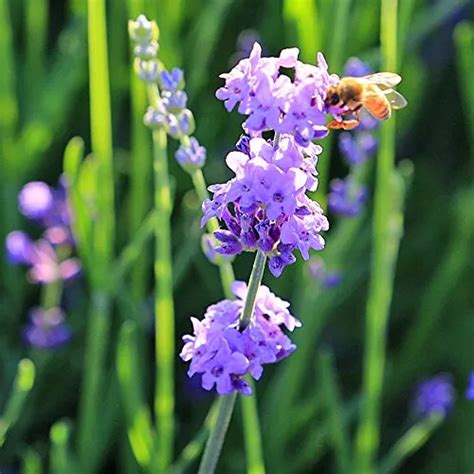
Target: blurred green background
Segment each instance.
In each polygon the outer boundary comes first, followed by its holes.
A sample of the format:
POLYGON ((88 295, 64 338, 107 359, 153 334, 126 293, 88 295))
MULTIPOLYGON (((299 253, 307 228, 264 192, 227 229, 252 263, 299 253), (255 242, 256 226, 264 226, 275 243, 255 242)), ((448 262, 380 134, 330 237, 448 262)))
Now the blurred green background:
MULTIPOLYGON (((410 106, 397 114, 396 156, 413 170, 405 200, 404 232, 397 265, 387 342, 387 366, 383 396, 381 458, 414 421, 409 407, 414 383, 444 371, 452 374, 458 396, 452 412, 422 449, 404 463, 399 472, 434 473, 466 473, 474 470, 474 404, 463 398, 467 375, 474 367, 474 268, 472 254, 474 239, 474 3, 468 0, 401 0, 399 7, 399 72, 404 79, 398 90, 405 95, 410 106)), ((208 183, 222 182, 230 176, 223 159, 240 135, 241 115, 227 113, 213 94, 222 82, 217 76, 234 65, 239 36, 247 29, 258 36, 266 54, 275 56, 283 47, 298 46, 303 60, 314 64, 317 50, 325 53, 331 72, 341 74, 344 62, 355 55, 379 70, 381 62, 379 44, 380 4, 369 0, 116 0, 107 2, 107 16, 117 218, 116 254, 134 236, 132 180, 134 158, 151 163, 151 140, 141 124, 142 108, 131 105, 132 71, 126 20, 143 11, 160 25, 160 58, 168 68, 179 66, 185 69, 186 89, 197 126, 195 134, 209 152, 204 172, 208 183)), ((267 274, 264 282, 292 304, 293 313, 303 321, 303 328, 293 336, 299 349, 287 360, 267 370, 257 389, 266 471, 274 473, 334 472, 335 452, 321 372, 321 359, 331 354, 343 403, 339 408, 351 435, 355 429, 356 412, 361 396, 365 312, 370 256, 372 211, 370 203, 366 214, 350 220, 329 216, 332 226, 323 255, 327 266, 342 273, 342 284, 327 290, 311 279, 302 262, 288 268, 279 280, 267 274)), ((26 222, 17 209, 17 192, 29 180, 40 180, 55 185, 62 170, 64 148, 74 135, 84 138, 86 152, 91 152, 88 85, 87 6, 83 0, 0 0, 0 241, 10 230, 21 228, 38 235, 38 228, 26 222)), ((5 264, 2 245, 0 300, 0 414, 5 407, 20 358, 29 357, 38 369, 35 384, 0 453, 0 474, 7 468, 33 473, 40 459, 46 472, 72 472, 61 456, 74 458, 74 441, 84 354, 86 315, 92 291, 85 279, 66 290, 68 321, 74 329, 73 343, 50 353, 26 348, 19 337, 28 309, 38 303, 38 288, 27 283, 23 269, 5 264), (51 427, 59 420, 67 420, 50 434, 51 427)), ((114 357, 120 323, 131 318, 139 322, 143 385, 151 400, 153 367, 152 294, 152 248, 150 243, 114 304, 110 338, 107 342, 106 403, 97 424, 96 469, 105 472, 140 472, 129 448, 115 374, 114 357)), ((189 315, 202 315, 208 305, 223 298, 218 272, 201 253, 200 205, 188 175, 170 158, 174 204, 172 219, 177 336, 189 331, 189 315)), ((184 364, 176 358, 177 454, 199 429, 213 397, 189 385, 184 364)), ((225 445, 218 473, 246 472, 240 412, 237 408, 225 445)), ((339 155, 336 138, 327 142, 321 160, 330 160, 330 177, 344 176, 348 170, 339 155)), ((237 278, 247 280, 253 256, 247 254, 235 259, 237 278)), ((152 182, 145 177, 144 211, 151 209, 152 182)), ((373 190, 373 166, 366 181, 373 190)), ((171 142, 170 157, 176 148, 171 142)))

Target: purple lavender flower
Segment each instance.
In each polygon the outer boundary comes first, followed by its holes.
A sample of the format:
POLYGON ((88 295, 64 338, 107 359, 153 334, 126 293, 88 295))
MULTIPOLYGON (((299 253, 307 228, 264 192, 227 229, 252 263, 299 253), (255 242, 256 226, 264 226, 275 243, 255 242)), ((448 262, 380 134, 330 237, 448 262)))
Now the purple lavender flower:
POLYGON ((219 394, 226 395, 236 390, 246 395, 251 395, 251 388, 243 378, 247 373, 257 380, 263 375, 263 365, 276 362, 292 353, 296 347, 282 331, 282 326, 291 331, 301 326, 300 322, 289 313, 289 304, 276 296, 266 286, 261 286, 258 291, 254 316, 247 327, 242 330, 238 325, 247 291, 245 282, 234 282, 232 290, 238 299, 233 301, 224 300, 208 308, 202 321, 192 318, 193 335, 183 336, 184 346, 180 355, 184 361, 190 361, 188 374, 191 378, 195 373, 202 374, 202 387, 210 391, 214 386, 219 394))
POLYGON ((191 173, 195 170, 203 167, 205 163, 206 157, 206 149, 200 145, 196 138, 190 137, 188 146, 181 144, 176 153, 175 157, 179 164, 187 171, 191 173))
POLYGON ((53 206, 53 193, 50 187, 46 183, 38 181, 33 181, 25 185, 19 193, 18 200, 20 210, 24 216, 30 219, 40 220, 48 215, 53 206))
POLYGON ((465 394, 466 398, 470 400, 474 400, 474 371, 470 373, 468 381, 468 386, 465 394))
POLYGON ((311 144, 307 147, 300 146, 292 135, 281 135, 278 148, 261 138, 251 138, 246 145, 248 153, 236 151, 227 154, 226 163, 236 176, 228 182, 208 188, 214 195, 212 200, 206 200, 203 204, 202 226, 212 217, 216 217, 226 225, 227 229, 216 232, 215 237, 222 243, 215 251, 227 255, 233 255, 246 251, 262 250, 270 257, 269 267, 274 276, 279 276, 285 266, 295 262, 293 251, 298 249, 304 259, 309 259, 309 249, 319 250, 324 247, 324 241, 320 233, 328 229, 328 222, 320 206, 306 196, 305 191, 313 191, 317 188, 316 171, 317 157, 321 150, 318 146, 311 144))
POLYGON ((48 310, 38 307, 31 310, 29 316, 29 320, 23 330, 23 338, 26 343, 38 349, 51 349, 59 347, 70 341, 72 337, 72 332, 68 325, 64 322, 64 314, 60 308, 53 308, 48 310))
POLYGON ((182 69, 174 68, 170 71, 164 69, 160 74, 159 79, 159 83, 162 90, 173 92, 183 89, 184 85, 184 73, 182 69))
POLYGON ((80 273, 81 267, 79 260, 75 258, 70 258, 60 262, 56 253, 52 245, 45 240, 40 240, 34 244, 33 252, 33 256, 30 263, 31 267, 28 272, 28 276, 33 283, 48 284, 61 280, 70 280, 76 277, 80 273))
POLYGON ((330 184, 330 192, 328 196, 328 205, 330 210, 336 214, 348 217, 352 217, 358 215, 362 210, 367 198, 367 191, 365 187, 357 185, 350 176, 343 180, 339 179, 332 180, 330 184))
POLYGON ((7 258, 9 263, 14 264, 22 264, 27 265, 31 264, 34 254, 34 249, 32 241, 26 233, 21 231, 12 231, 7 235, 6 242, 7 258))
POLYGON ((308 266, 308 271, 311 277, 315 280, 321 283, 324 288, 328 289, 336 287, 340 284, 342 280, 342 276, 340 272, 336 271, 328 271, 325 263, 323 259, 319 257, 314 257, 309 261, 308 266))
POLYGON ((414 408, 416 415, 423 418, 436 413, 445 416, 448 414, 454 404, 455 394, 451 378, 448 374, 441 374, 430 379, 422 381, 416 388, 414 403, 414 408))
POLYGON ((349 165, 354 166, 360 165, 364 163, 376 153, 378 147, 378 143, 375 137, 370 132, 364 131, 358 132, 344 132, 339 135, 339 148, 342 154, 349 165))
POLYGON ((347 61, 344 67, 344 76, 357 77, 362 77, 367 75, 371 73, 371 69, 368 64, 356 57, 350 57, 347 61))
POLYGON ((323 56, 319 53, 317 66, 309 65, 298 61, 299 50, 295 48, 282 50, 279 57, 261 57, 261 47, 256 41, 248 58, 243 59, 229 72, 221 75, 226 84, 215 93, 217 98, 224 101, 226 109, 231 112, 237 104, 239 113, 248 116, 243 128, 253 132, 261 132, 267 130, 275 130, 276 132, 293 134, 300 145, 306 146, 314 139, 319 138, 320 129, 325 124, 324 99, 327 87, 337 80, 336 76, 330 76, 327 71, 327 65, 323 56), (281 67, 294 69, 294 80, 279 72, 281 67))

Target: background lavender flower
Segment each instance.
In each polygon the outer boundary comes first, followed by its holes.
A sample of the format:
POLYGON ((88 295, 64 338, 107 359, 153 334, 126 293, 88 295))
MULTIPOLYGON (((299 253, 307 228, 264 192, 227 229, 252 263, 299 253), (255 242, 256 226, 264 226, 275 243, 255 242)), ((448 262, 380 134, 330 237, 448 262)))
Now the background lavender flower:
POLYGON ((45 182, 33 181, 25 185, 19 193, 18 200, 20 210, 24 216, 30 219, 41 219, 47 216, 53 207, 53 193, 50 187, 45 182))
POLYGON ((191 172, 196 169, 202 168, 204 166, 206 158, 206 149, 202 146, 199 143, 195 137, 190 137, 188 144, 181 144, 176 153, 175 157, 178 162, 186 171, 191 172))
POLYGON ((26 265, 31 264, 34 254, 34 249, 33 244, 29 236, 24 231, 12 231, 7 235, 6 242, 7 258, 9 263, 14 264, 22 264, 26 265))
POLYGON ((465 394, 466 398, 470 400, 474 400, 474 371, 470 373, 468 380, 468 384, 467 389, 465 394))
POLYGON ((353 217, 359 214, 362 210, 367 199, 367 189, 364 187, 356 184, 350 176, 349 176, 344 179, 335 179, 330 182, 330 191, 328 197, 328 206, 332 213, 348 217, 353 217))
POLYGON ((454 404, 455 394, 450 375, 445 374, 441 374, 430 379, 422 381, 416 388, 413 408, 417 416, 422 417, 426 417, 435 414, 439 414, 446 416, 449 412, 454 404))
POLYGON ((30 310, 28 321, 23 330, 23 338, 26 343, 38 349, 52 349, 62 346, 71 340, 72 336, 72 332, 68 325, 64 322, 64 314, 61 309, 57 308, 47 309, 38 307, 30 310))

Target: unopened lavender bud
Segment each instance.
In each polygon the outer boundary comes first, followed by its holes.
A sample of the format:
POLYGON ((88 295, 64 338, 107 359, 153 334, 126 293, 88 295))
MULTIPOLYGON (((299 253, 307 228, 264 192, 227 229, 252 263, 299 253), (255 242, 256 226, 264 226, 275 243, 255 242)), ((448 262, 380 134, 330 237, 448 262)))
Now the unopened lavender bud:
POLYGON ((129 20, 128 24, 128 28, 130 37, 133 41, 137 43, 144 44, 149 43, 153 41, 158 41, 159 37, 159 30, 157 25, 155 21, 151 21, 147 19, 145 15, 139 15, 137 20, 129 20))
POLYGON ((196 138, 191 137, 188 144, 186 145, 181 144, 176 153, 175 157, 178 162, 186 171, 191 173, 195 170, 203 167, 205 163, 206 157, 206 151, 204 147, 200 145, 196 138))
POLYGON ((179 90, 179 91, 172 92, 166 91, 162 92, 162 102, 164 106, 168 112, 176 115, 184 109, 186 108, 187 100, 187 94, 183 91, 179 90))
POLYGON ((157 62, 153 60, 146 61, 138 58, 136 58, 134 64, 134 68, 136 73, 140 79, 146 82, 155 83, 157 80, 159 72, 157 62))
POLYGON ((194 117, 192 113, 189 109, 184 109, 178 117, 179 123, 180 132, 184 135, 192 135, 195 130, 195 124, 194 117))
POLYGON ((133 52, 135 57, 144 60, 148 60, 155 59, 157 55, 159 47, 158 43, 155 41, 145 44, 139 44, 134 48, 133 52))
POLYGON ((167 124, 167 116, 165 111, 160 107, 155 107, 149 106, 144 117, 144 121, 145 125, 151 128, 158 128, 162 127, 167 124))

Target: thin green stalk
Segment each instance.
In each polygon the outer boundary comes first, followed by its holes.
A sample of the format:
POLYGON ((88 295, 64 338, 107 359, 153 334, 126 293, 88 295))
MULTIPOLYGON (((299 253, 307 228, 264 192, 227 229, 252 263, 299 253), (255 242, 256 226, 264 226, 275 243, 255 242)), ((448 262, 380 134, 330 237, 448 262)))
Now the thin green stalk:
POLYGON ((234 391, 231 395, 221 397, 216 422, 210 433, 199 469, 197 474, 213 474, 215 470, 224 441, 225 437, 230 421, 235 403, 237 392, 234 391))
POLYGON ((156 210, 151 210, 143 220, 140 226, 136 230, 131 241, 124 247, 113 266, 114 270, 111 280, 110 289, 111 292, 119 292, 122 285, 126 274, 139 260, 140 256, 144 254, 145 246, 149 239, 154 233, 156 226, 157 213, 156 210))
POLYGON ((171 470, 172 474, 182 474, 187 471, 187 470, 192 463, 201 453, 204 445, 209 436, 210 431, 217 421, 217 415, 222 399, 218 397, 212 404, 207 416, 202 427, 191 441, 186 445, 177 461, 173 465, 171 470))
POLYGON ((41 299, 41 306, 46 309, 54 308, 60 305, 61 298, 62 294, 62 282, 59 278, 57 281, 47 284, 42 288, 41 299))
POLYGON ((324 398, 324 402, 327 412, 327 420, 328 427, 337 465, 337 471, 341 474, 345 474, 350 472, 349 439, 343 416, 343 405, 336 379, 336 376, 331 354, 327 353, 322 353, 320 357, 320 367, 321 385, 324 398))
MULTIPOLYGON (((261 436, 260 431, 260 426, 258 417, 257 400, 255 395, 249 397, 245 396, 241 396, 241 407, 242 405, 244 435, 247 469, 247 474, 265 474, 265 469, 263 459, 263 453, 261 436)), ((255 391, 255 385, 250 377, 247 377, 247 381, 251 386, 253 391, 255 391)))
POLYGON ((115 234, 113 157, 112 132, 107 44, 105 0, 88 0, 88 35, 91 129, 92 151, 99 164, 99 177, 100 189, 98 193, 98 203, 99 216, 96 220, 94 241, 96 256, 100 270, 99 275, 101 286, 109 279, 108 265, 113 254, 115 234))
POLYGON ((31 94, 36 90, 38 83, 42 78, 44 73, 45 55, 47 37, 48 19, 48 2, 45 0, 26 0, 25 5, 26 47, 26 73, 27 87, 26 91, 29 95, 30 101, 35 97, 31 94))
POLYGON ((97 419, 99 412, 99 404, 102 399, 102 391, 104 375, 104 368, 110 321, 110 299, 108 295, 97 291, 92 296, 91 306, 85 351, 83 387, 80 403, 80 409, 78 443, 79 461, 82 473, 86 474, 94 471, 97 458, 101 453, 96 453, 97 419))
POLYGON ((256 301, 256 296, 262 280, 264 271, 265 270, 266 256, 262 251, 258 250, 254 262, 248 285, 248 292, 245 301, 240 322, 240 329, 242 330, 246 328, 250 322, 254 312, 256 301))
POLYGON ((164 472, 172 462, 173 452, 174 426, 174 373, 175 339, 173 292, 171 238, 170 218, 172 207, 171 203, 167 156, 167 138, 165 129, 153 130, 154 170, 155 186, 154 195, 156 216, 155 227, 155 313, 156 388, 154 405, 155 411, 158 443, 157 448, 156 467, 159 472, 164 472))
POLYGON ((396 442, 387 455, 381 462, 380 468, 376 471, 381 474, 389 474, 397 471, 404 460, 423 446, 428 440, 437 427, 441 424, 444 418, 442 414, 436 413, 422 420, 413 426, 396 442))
MULTIPOLYGON (((379 444, 380 432, 379 420, 385 361, 385 347, 386 331, 393 288, 393 276, 398 246, 399 235, 393 236, 392 221, 394 216, 393 201, 396 190, 394 186, 395 134, 395 122, 393 118, 382 125, 380 137, 380 150, 377 163, 373 231, 373 249, 367 308, 366 333, 363 378, 363 391, 364 395, 356 441, 356 472, 366 474, 375 472, 374 464, 379 444)), ((383 61, 383 70, 396 71, 397 61, 397 0, 381 0, 381 41, 383 61)))
POLYGON ((101 397, 102 384, 105 377, 104 369, 110 321, 110 297, 106 291, 110 273, 110 264, 113 256, 115 228, 112 132, 107 47, 105 0, 88 0, 88 37, 91 133, 92 150, 97 164, 97 176, 100 187, 97 191, 97 200, 98 218, 94 221, 93 256, 96 263, 89 269, 91 281, 96 290, 92 297, 85 357, 83 386, 80 404, 80 415, 78 441, 80 469, 86 474, 93 471, 102 454, 97 448, 97 419, 101 397))
MULTIPOLYGON (((130 69, 131 95, 131 164, 130 203, 130 228, 129 237, 132 238, 144 219, 151 204, 151 182, 149 175, 149 171, 151 167, 149 134, 143 123, 143 114, 147 104, 146 87, 138 77, 132 65, 130 69)), ((132 293, 137 301, 141 300, 145 297, 147 277, 147 259, 145 251, 136 261, 131 274, 132 288, 132 293)), ((137 18, 139 14, 143 13, 144 0, 128 0, 128 18, 137 18)))
MULTIPOLYGON (((236 396, 236 391, 233 394, 222 398, 221 404, 219 410, 217 421, 212 430, 206 446, 199 470, 199 474, 213 474, 221 451, 225 436, 231 417, 236 396)), ((257 293, 260 286, 265 268, 266 257, 263 252, 257 251, 254 263, 248 284, 248 289, 240 321, 240 325, 241 329, 247 327, 253 315, 255 307, 257 293)), ((247 452, 247 454, 251 454, 259 455, 258 449, 254 452, 247 452)), ((253 427, 258 430, 253 432, 254 435, 259 432, 258 424, 253 427)), ((247 425, 246 429, 251 430, 253 425, 247 425)), ((260 454, 260 460, 256 460, 263 467, 260 454)), ((255 416, 253 421, 258 420, 255 416)))
POLYGON ((0 416, 0 448, 2 447, 5 441, 8 430, 17 422, 21 415, 27 397, 33 386, 35 378, 35 367, 30 359, 22 359, 19 363, 11 394, 6 404, 5 412, 0 416))

